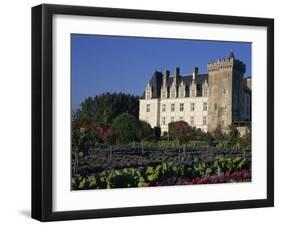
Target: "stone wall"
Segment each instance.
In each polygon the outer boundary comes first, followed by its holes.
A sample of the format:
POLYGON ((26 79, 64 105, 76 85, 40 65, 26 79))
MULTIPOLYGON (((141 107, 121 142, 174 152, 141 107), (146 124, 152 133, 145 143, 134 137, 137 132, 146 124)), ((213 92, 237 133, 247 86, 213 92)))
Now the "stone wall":
POLYGON ((219 61, 209 64, 208 65, 208 72, 209 94, 208 103, 209 107, 208 114, 208 131, 212 131, 219 127, 226 131, 228 127, 232 122, 232 91, 233 93, 232 84, 232 80, 233 72, 232 70, 233 62, 230 60, 226 61, 219 61))

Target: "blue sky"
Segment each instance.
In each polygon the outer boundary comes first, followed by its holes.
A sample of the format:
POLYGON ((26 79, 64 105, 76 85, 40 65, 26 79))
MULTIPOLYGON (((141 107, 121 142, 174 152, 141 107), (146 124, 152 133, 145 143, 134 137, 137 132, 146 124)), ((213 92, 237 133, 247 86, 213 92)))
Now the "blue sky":
POLYGON ((76 108, 87 96, 94 96, 106 92, 123 92, 138 95, 142 94, 147 83, 155 70, 160 71, 166 69, 173 71, 175 67, 180 67, 181 74, 189 74, 195 66, 199 67, 199 73, 207 72, 207 63, 219 59, 227 57, 232 50, 237 58, 246 64, 246 71, 245 75, 251 75, 251 43, 237 42, 208 41, 192 40, 146 38, 93 35, 87 35, 71 34, 71 40, 72 94, 72 108, 76 108))

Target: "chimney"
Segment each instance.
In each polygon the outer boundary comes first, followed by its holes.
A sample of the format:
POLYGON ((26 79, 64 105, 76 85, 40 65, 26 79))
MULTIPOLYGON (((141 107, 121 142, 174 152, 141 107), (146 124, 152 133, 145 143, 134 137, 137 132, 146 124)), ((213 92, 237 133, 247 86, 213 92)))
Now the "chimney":
POLYGON ((178 83, 179 76, 180 70, 180 68, 178 67, 176 67, 173 74, 173 82, 176 86, 178 83))
POLYGON ((173 77, 178 77, 180 73, 180 68, 178 67, 176 67, 174 71, 173 77))
POLYGON ((167 84, 167 83, 169 79, 170 71, 168 70, 164 70, 163 75, 163 84, 167 84))
POLYGON ((168 70, 164 70, 163 74, 165 78, 168 78, 170 75, 170 71, 168 70))
POLYGON ((198 74, 198 67, 194 67, 193 70, 192 77, 194 81, 195 79, 198 74))

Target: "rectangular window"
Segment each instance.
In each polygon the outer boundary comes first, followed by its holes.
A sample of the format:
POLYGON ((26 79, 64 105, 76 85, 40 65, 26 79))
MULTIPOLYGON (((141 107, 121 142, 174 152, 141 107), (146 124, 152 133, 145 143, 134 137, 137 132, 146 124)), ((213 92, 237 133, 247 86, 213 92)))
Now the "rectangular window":
POLYGON ((165 125, 166 124, 165 119, 165 117, 162 117, 162 125, 165 125))
POLYGON ((173 102, 171 105, 171 111, 174 112, 175 110, 175 104, 173 102))
POLYGON ((203 105, 203 111, 207 111, 207 102, 204 102, 203 105))
POLYGON ((174 117, 171 117, 171 122, 174 122, 174 117))
POLYGON ((166 110, 166 104, 162 104, 162 112, 165 112, 166 110))
POLYGON ((180 103, 180 111, 184 111, 184 103, 180 103))
POLYGON ((150 104, 147 104, 146 107, 146 112, 150 112, 150 104))
POLYGON ((179 121, 183 121, 183 117, 181 117, 183 116, 179 117, 179 121))
POLYGON ((194 111, 195 109, 195 103, 191 103, 191 111, 194 111))
POLYGON ((205 116, 203 116, 203 125, 207 125, 207 117, 205 116))
POLYGON ((194 116, 191 116, 190 119, 190 123, 193 127, 194 123, 194 116))
POLYGON ((215 102, 214 107, 214 109, 217 110, 217 104, 215 102))

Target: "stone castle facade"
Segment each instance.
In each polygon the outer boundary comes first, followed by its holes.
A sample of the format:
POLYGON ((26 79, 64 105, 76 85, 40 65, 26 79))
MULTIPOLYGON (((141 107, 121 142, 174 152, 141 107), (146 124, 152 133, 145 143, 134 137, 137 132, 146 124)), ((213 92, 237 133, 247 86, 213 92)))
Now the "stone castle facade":
POLYGON ((212 62, 207 65, 208 73, 199 73, 198 68, 194 68, 192 74, 182 75, 179 68, 175 69, 171 76, 168 70, 161 72, 155 71, 150 80, 145 88, 144 98, 140 99, 139 115, 139 119, 148 122, 152 127, 160 127, 162 132, 168 132, 168 123, 176 121, 184 121, 204 131, 212 131, 219 127, 224 131, 228 131, 229 125, 247 121, 251 121, 251 77, 244 78, 246 66, 243 62, 235 58, 234 54, 231 52, 229 57, 212 62))

